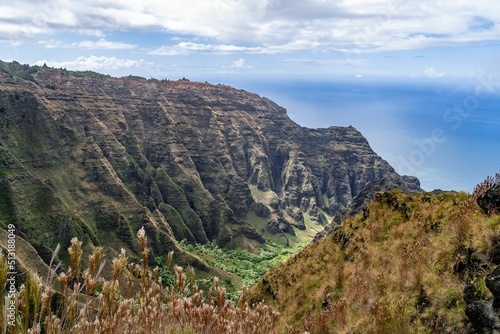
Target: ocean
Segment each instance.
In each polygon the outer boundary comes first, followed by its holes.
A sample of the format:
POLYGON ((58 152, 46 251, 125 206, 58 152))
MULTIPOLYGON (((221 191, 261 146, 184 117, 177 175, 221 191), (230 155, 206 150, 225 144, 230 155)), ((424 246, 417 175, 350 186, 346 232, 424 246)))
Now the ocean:
POLYGON ((315 128, 352 125, 366 137, 374 151, 391 164, 398 173, 418 177, 424 190, 442 189, 471 192, 477 183, 500 171, 500 86, 485 74, 481 77, 461 79, 449 79, 443 78, 400 80, 371 80, 363 78, 340 80, 238 80, 230 84, 269 98, 287 109, 289 117, 301 126, 315 128))

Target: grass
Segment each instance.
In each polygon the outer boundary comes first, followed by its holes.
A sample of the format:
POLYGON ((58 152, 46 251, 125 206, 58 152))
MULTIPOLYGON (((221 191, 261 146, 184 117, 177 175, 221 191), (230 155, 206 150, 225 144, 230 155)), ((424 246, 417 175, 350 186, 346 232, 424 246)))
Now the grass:
MULTIPOLYGON (((7 333, 202 333, 275 333, 275 323, 278 315, 265 305, 261 303, 248 307, 245 289, 236 303, 227 300, 225 289, 220 286, 218 279, 214 277, 213 286, 208 292, 200 290, 195 280, 193 268, 184 269, 178 266, 171 268, 173 253, 169 254, 164 268, 173 276, 172 284, 164 284, 158 267, 151 269, 148 264, 149 254, 145 232, 142 228, 137 235, 141 250, 141 258, 139 263, 130 263, 124 250, 111 261, 112 276, 105 278, 102 274, 106 265, 102 248, 96 248, 88 259, 88 264, 84 269, 82 243, 75 238, 68 249, 70 265, 67 271, 61 272, 53 268, 44 282, 37 276, 29 273, 19 292, 7 300, 7 305, 15 305, 11 318, 0 317, 0 328, 6 328, 7 333), (53 284, 58 285, 57 289, 52 288, 53 284)), ((8 267, 6 256, 0 253, 0 288, 6 288, 8 267)), ((7 307, 0 303, 0 308, 7 307)), ((56 250, 53 259, 58 255, 56 250)))
MULTIPOLYGON (((181 242, 179 247, 214 267, 233 274, 222 279, 205 276, 195 280, 195 269, 173 265, 173 253, 154 259, 148 248, 145 228, 140 229, 137 235, 138 255, 133 264, 124 249, 108 263, 101 247, 93 248, 89 257, 84 259, 82 242, 72 238, 67 255, 55 251, 48 276, 43 279, 29 272, 18 293, 7 299, 0 312, 4 312, 12 299, 14 322, 8 323, 10 318, 0 317, 0 326, 11 333, 315 333, 469 333, 470 325, 464 311, 467 305, 462 297, 465 285, 475 286, 479 299, 492 298, 485 284, 485 275, 500 262, 500 215, 484 213, 475 203, 476 196, 464 193, 418 194, 404 194, 399 191, 378 193, 364 211, 335 227, 331 235, 294 253, 295 248, 287 248, 269 239, 257 254, 242 250, 223 250, 212 242, 204 245, 181 242), (56 257, 68 259, 69 267, 63 270, 52 265, 56 257), (240 289, 241 285, 253 285, 249 291, 240 289), (157 268, 149 267, 156 260, 157 268)), ((5 292, 8 268, 6 256, 0 254, 0 286, 5 292)), ((316 224, 305 215, 305 222, 309 229, 316 224)), ((309 237, 298 233, 294 244, 309 237)))
POLYGON ((466 284, 474 284, 484 299, 490 296, 484 285, 484 278, 487 271, 484 266, 493 265, 495 255, 500 253, 496 248, 500 235, 499 216, 486 216, 475 203, 473 197, 463 193, 444 193, 440 195, 418 194, 407 195, 398 191, 379 193, 363 213, 344 221, 331 235, 317 243, 309 245, 280 266, 271 269, 250 291, 250 300, 262 300, 282 313, 277 327, 284 332, 289 325, 299 332, 322 333, 465 333, 469 325, 464 312, 466 305, 463 299, 463 290, 466 284))
POLYGON ((290 240, 292 241, 292 244, 296 244, 296 248, 302 247, 308 244, 314 237, 317 233, 323 231, 323 226, 320 224, 311 220, 311 218, 308 213, 303 213, 304 218, 304 222, 306 226, 306 230, 301 230, 295 229, 296 236, 290 236, 290 240))
POLYGON ((243 220, 252 224, 255 228, 264 238, 275 241, 275 242, 285 244, 285 242, 284 238, 279 239, 281 236, 270 233, 266 228, 268 219, 267 218, 259 217, 253 210, 249 210, 245 216, 243 220))

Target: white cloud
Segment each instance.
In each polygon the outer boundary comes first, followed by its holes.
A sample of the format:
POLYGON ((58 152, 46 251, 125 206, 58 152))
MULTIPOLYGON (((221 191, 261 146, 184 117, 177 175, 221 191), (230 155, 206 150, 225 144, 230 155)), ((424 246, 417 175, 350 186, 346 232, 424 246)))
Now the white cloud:
POLYGON ((89 57, 79 57, 75 60, 71 61, 65 61, 57 62, 59 61, 40 60, 35 63, 40 66, 44 64, 44 63, 51 67, 60 68, 67 68, 73 70, 102 70, 100 69, 113 70, 123 68, 141 67, 146 69, 151 67, 152 63, 142 60, 138 61, 129 59, 121 59, 114 57, 103 57, 105 56, 98 57, 93 55, 89 57))
POLYGON ((106 35, 102 30, 88 29, 80 29, 76 31, 79 35, 86 36, 91 36, 99 38, 103 38, 107 36, 106 35))
POLYGON ((71 48, 89 50, 98 50, 127 49, 131 49, 136 48, 136 45, 125 43, 108 41, 104 39, 100 39, 97 41, 91 41, 87 40, 76 43, 72 43, 66 44, 59 41, 49 40, 43 40, 38 43, 46 48, 71 48))
POLYGON ((150 55, 181 55, 193 53, 216 54, 246 53, 265 53, 265 48, 259 47, 248 47, 222 44, 218 45, 214 44, 203 44, 191 42, 181 42, 176 45, 168 46, 163 46, 149 52, 150 55))
POLYGON ((259 46, 241 46, 229 44, 207 44, 191 42, 181 42, 175 45, 166 46, 162 46, 148 52, 151 55, 160 55, 169 56, 184 55, 196 53, 207 54, 232 54, 236 53, 259 54, 273 54, 284 53, 293 51, 310 50, 318 46, 307 41, 293 41, 287 44, 271 45, 266 44, 259 46))
MULTIPOLYGON (((77 31, 103 38, 105 31, 135 31, 153 30, 184 37, 201 37, 206 44, 186 42, 154 49, 151 54, 170 55, 193 53, 277 53, 304 50, 355 53, 423 48, 438 45, 452 45, 498 39, 500 35, 500 3, 494 0, 460 1, 440 1, 430 0, 412 1, 390 0, 341 0, 337 1, 299 0, 278 1, 274 0, 192 0, 189 5, 179 1, 144 0, 140 1, 108 0, 95 0, 62 2, 58 0, 20 0, 0 3, 0 39, 13 41, 32 40, 41 35, 50 34, 58 31, 71 32, 77 31)), ((87 45, 90 49, 96 45, 87 45)))
POLYGON ((427 66, 424 70, 424 75, 427 77, 446 77, 447 75, 446 73, 437 71, 435 68, 427 66))
POLYGON ((241 58, 237 60, 232 62, 232 63, 229 67, 233 68, 244 69, 248 69, 254 67, 246 64, 244 59, 241 58))
POLYGON ((248 65, 244 59, 242 58, 241 58, 234 61, 228 66, 223 66, 219 69, 221 69, 223 73, 234 73, 238 71, 239 72, 244 70, 248 70, 253 69, 253 65, 248 65))

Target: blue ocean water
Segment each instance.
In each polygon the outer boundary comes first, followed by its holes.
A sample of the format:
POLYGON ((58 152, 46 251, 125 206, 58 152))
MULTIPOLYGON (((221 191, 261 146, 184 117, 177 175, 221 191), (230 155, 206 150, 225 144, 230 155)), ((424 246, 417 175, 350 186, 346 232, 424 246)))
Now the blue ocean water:
POLYGON ((276 80, 233 83, 236 87, 243 88, 269 98, 286 108, 291 119, 300 125, 313 128, 328 127, 333 125, 354 126, 367 138, 372 148, 401 174, 418 176, 424 190, 438 189, 472 191, 475 185, 490 175, 496 174, 500 169, 500 86, 486 77, 455 80, 436 79, 432 80, 383 81, 361 79, 328 81, 276 80))

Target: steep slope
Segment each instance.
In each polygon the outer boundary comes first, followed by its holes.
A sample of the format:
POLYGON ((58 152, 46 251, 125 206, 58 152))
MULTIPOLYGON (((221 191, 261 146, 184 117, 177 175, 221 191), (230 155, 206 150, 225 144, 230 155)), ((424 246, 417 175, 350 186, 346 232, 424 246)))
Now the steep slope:
POLYGON ((279 241, 303 242, 310 239, 335 213, 350 206, 352 199, 372 182, 388 177, 397 178, 406 190, 419 191, 418 180, 400 178, 389 164, 374 153, 365 138, 353 127, 332 127, 325 129, 309 129, 298 126, 287 117, 285 109, 258 95, 221 85, 183 81, 162 81, 137 78, 112 78, 91 72, 74 72, 2 62, 0 78, 0 228, 9 223, 15 224, 23 237, 41 253, 46 255, 58 242, 67 245, 72 236, 117 249, 121 247, 137 250, 133 235, 143 225, 153 247, 152 257, 177 248, 177 240, 185 239, 191 243, 205 243, 214 239, 220 246, 253 248, 267 238, 279 241))
MULTIPOLYGON (((280 327, 283 331, 287 324, 298 331, 303 330, 313 333, 472 333, 468 315, 476 328, 478 323, 490 330, 494 323, 485 324, 485 320, 498 316, 484 315, 486 302, 474 302, 490 297, 491 282, 485 281, 486 275, 499 263, 500 215, 487 216, 466 193, 415 194, 409 195, 396 191, 379 193, 363 211, 334 228, 330 235, 310 245, 281 265, 271 270, 252 288, 251 297, 253 301, 264 300, 282 314, 280 327)), ((489 278, 498 276, 498 268, 489 278)))

